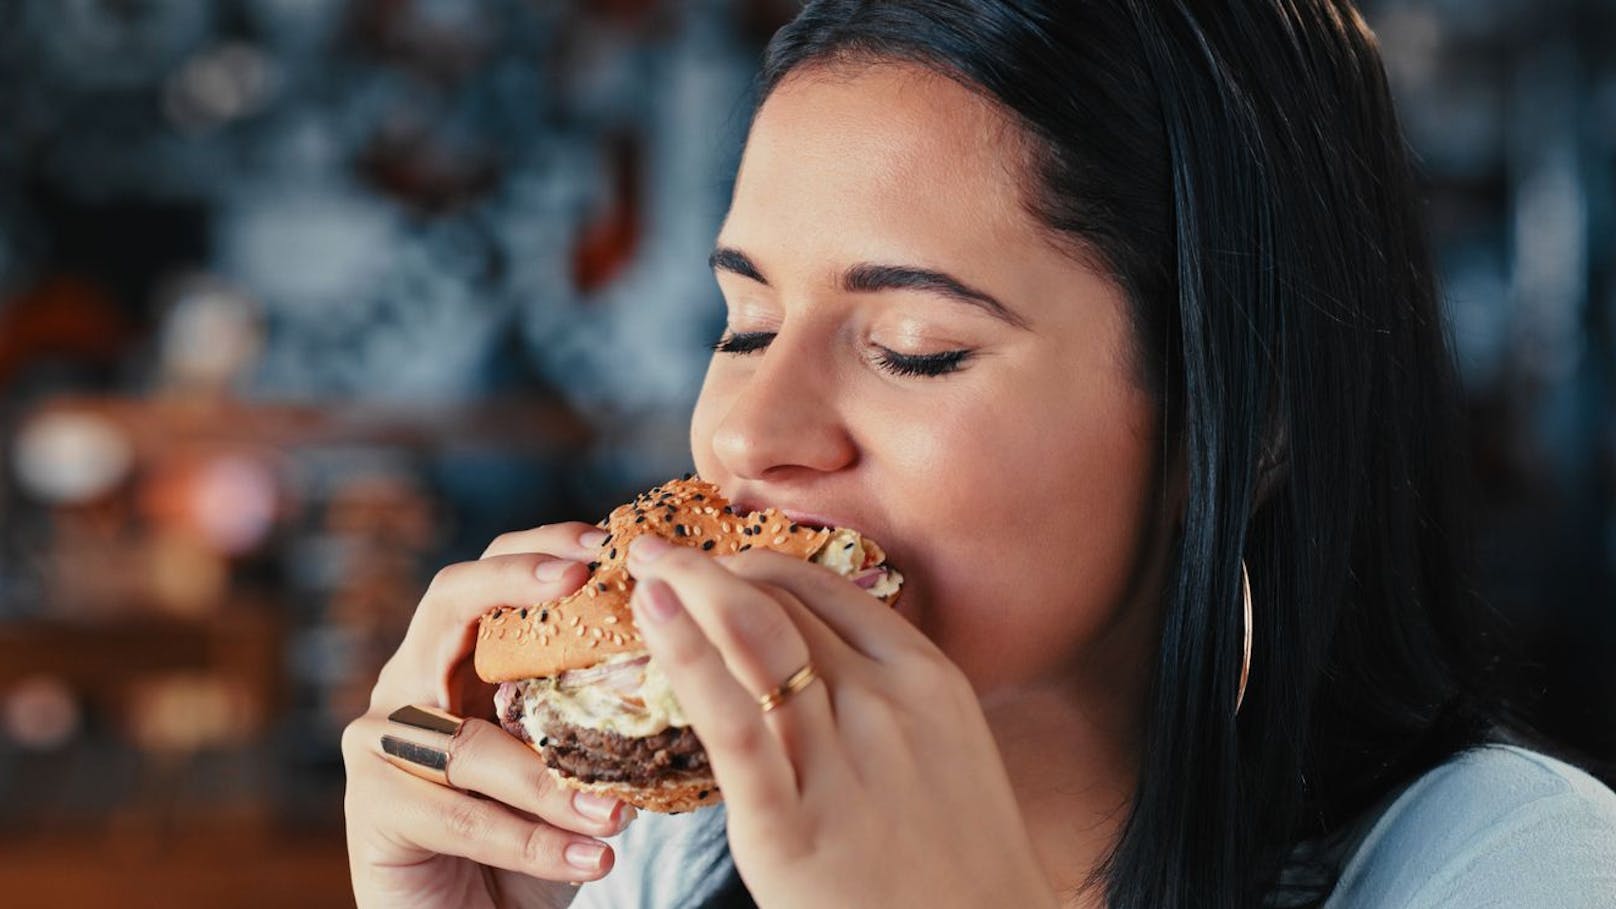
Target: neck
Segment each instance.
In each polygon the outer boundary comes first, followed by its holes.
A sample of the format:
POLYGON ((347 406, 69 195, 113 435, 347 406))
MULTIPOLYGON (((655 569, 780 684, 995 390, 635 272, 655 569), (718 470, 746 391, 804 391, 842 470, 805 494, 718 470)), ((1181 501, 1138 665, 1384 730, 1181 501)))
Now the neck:
POLYGON ((1068 907, 1102 907, 1104 892, 1100 886, 1084 888, 1090 876, 1111 850, 1126 818, 1137 775, 1138 758, 1133 736, 1079 697, 1053 687, 996 695, 983 704, 1036 852, 1050 886, 1068 907))

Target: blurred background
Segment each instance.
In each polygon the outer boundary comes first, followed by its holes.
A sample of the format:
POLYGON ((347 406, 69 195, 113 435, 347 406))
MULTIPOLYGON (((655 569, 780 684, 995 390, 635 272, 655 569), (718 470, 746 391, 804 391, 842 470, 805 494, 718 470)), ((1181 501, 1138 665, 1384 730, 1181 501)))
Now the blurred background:
MULTIPOLYGON (((554 520, 597 519, 628 494, 688 469, 687 417, 723 313, 705 258, 724 212, 762 43, 797 7, 791 0, 219 0, 0 0, 0 892, 6 905, 350 905, 341 830, 340 728, 363 709, 371 682, 436 568, 475 555, 498 532, 554 520)), ((1513 619, 1532 663, 1520 669, 1544 725, 1594 758, 1616 759, 1616 59, 1616 3, 1593 0, 1381 0, 1368 5, 1423 173, 1483 480, 1484 593, 1513 619)))

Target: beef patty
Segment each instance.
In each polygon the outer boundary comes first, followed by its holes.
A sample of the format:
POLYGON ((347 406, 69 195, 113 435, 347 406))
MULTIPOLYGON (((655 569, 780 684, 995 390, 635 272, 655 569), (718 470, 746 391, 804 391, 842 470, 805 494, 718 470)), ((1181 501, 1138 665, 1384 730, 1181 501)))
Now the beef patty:
MULTIPOLYGON (((699 739, 690 727, 671 727, 648 737, 631 738, 609 731, 590 729, 563 722, 553 716, 542 719, 543 736, 538 744, 540 753, 548 766, 583 782, 626 782, 632 785, 643 786, 665 779, 710 774, 707 755, 699 739)), ((529 744, 533 744, 522 722, 522 706, 520 698, 512 698, 500 719, 504 729, 529 744)))

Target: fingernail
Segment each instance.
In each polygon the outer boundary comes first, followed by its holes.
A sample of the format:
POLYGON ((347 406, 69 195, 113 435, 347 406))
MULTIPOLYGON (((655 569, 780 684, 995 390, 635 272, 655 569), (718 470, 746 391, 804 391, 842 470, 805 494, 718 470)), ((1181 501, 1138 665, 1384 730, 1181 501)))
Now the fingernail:
POLYGON ((635 605, 636 613, 658 622, 667 621, 680 613, 682 607, 676 594, 667 583, 659 579, 650 579, 640 583, 637 587, 632 601, 635 605))
POLYGON ((580 547, 587 550, 592 550, 597 549, 604 543, 608 536, 604 531, 596 530, 591 530, 583 533, 579 536, 577 541, 580 547))
POLYGON ((564 850, 564 858, 568 864, 578 869, 586 871, 598 871, 604 851, 604 846, 596 843, 575 842, 567 846, 564 850))
POLYGON ((630 558, 638 564, 648 564, 660 558, 673 549, 673 544, 659 536, 652 534, 643 534, 630 542, 630 558))
POLYGON ((551 559, 541 562, 535 567, 534 574, 537 579, 544 582, 552 582, 560 579, 570 567, 578 563, 563 559, 551 559))
POLYGON ((573 797, 574 808, 581 814, 592 819, 603 821, 608 820, 620 801, 613 797, 590 792, 579 791, 573 797))

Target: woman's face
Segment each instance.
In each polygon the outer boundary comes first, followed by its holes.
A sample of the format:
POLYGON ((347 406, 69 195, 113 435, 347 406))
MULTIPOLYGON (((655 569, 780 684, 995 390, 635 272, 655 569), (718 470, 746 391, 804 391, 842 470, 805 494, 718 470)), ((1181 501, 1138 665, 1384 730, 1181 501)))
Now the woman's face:
POLYGON ((853 526, 878 540, 907 580, 899 610, 963 668, 980 694, 1072 676, 1072 666, 1115 664, 1118 621, 1140 592, 1141 567, 1157 518, 1158 437, 1155 405, 1134 380, 1126 300, 1114 281, 1058 249, 1023 208, 1021 146, 1010 122, 971 92, 920 67, 896 64, 795 74, 770 96, 753 124, 713 261, 727 306, 729 351, 714 354, 691 425, 695 465, 739 506, 777 506, 812 522, 853 526))

